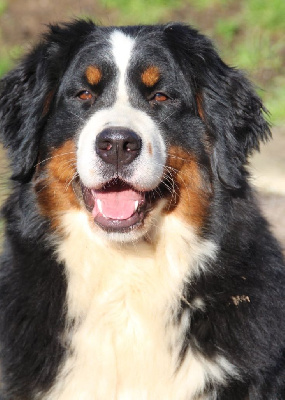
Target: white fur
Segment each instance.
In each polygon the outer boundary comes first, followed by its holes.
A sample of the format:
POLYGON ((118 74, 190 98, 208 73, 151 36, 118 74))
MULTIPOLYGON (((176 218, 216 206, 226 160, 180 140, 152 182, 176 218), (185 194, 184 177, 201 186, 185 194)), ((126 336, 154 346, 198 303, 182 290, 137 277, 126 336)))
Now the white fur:
POLYGON ((126 127, 133 130, 141 137, 143 145, 140 155, 132 162, 132 174, 127 180, 139 190, 147 191, 153 189, 160 183, 166 159, 166 149, 158 128, 150 117, 143 112, 129 107, 128 105, 116 103, 113 108, 102 110, 94 114, 87 123, 81 132, 79 137, 77 157, 77 168, 81 179, 86 186, 96 188, 105 183, 106 177, 101 173, 103 165, 102 161, 95 152, 95 143, 96 137, 104 128, 117 126, 126 127), (152 154, 150 155, 147 150, 148 142, 152 147, 152 154))
POLYGON ((96 136, 104 129, 108 127, 124 127, 134 131, 142 138, 142 147, 140 155, 134 160, 131 166, 131 174, 129 173, 128 182, 139 190, 146 191, 152 190, 160 183, 163 173, 166 160, 166 148, 160 132, 159 128, 149 116, 144 112, 131 106, 129 99, 127 74, 130 64, 133 48, 135 44, 135 40, 118 31, 114 31, 110 37, 111 54, 118 70, 118 80, 116 92, 116 100, 113 106, 95 113, 87 122, 79 134, 77 157, 77 168, 81 179, 86 186, 94 188, 100 188, 106 181, 106 176, 102 173, 103 167, 103 163, 99 156, 95 153, 95 146, 96 136), (148 149, 150 145, 152 149, 151 155, 148 149))
POLYGON ((117 93, 117 103, 128 103, 128 96, 126 82, 126 76, 128 68, 132 55, 133 48, 135 44, 135 39, 132 38, 117 30, 116 30, 111 34, 110 41, 112 50, 112 54, 117 67, 119 71, 118 75, 119 81, 117 93))
MULTIPOLYGON (((186 330, 191 322, 191 308, 186 309, 180 323, 175 323, 174 318, 179 310, 184 284, 205 268, 205 260, 215 257, 216 248, 212 242, 199 239, 190 227, 185 225, 172 215, 161 218, 156 239, 151 243, 143 241, 131 244, 120 244, 109 241, 95 234, 86 213, 82 211, 68 212, 63 218, 62 222, 66 239, 58 245, 58 259, 65 264, 68 288, 67 299, 67 309, 70 329, 65 341, 70 350, 62 367, 56 383, 52 390, 40 399, 47 400, 175 400, 207 399, 201 395, 207 382, 224 382, 229 374, 233 376, 236 372, 230 363, 222 357, 218 357, 212 362, 188 349, 183 363, 179 368, 179 354, 186 330)), ((197 307, 203 307, 202 299, 197 299, 197 307)))
MULTIPOLYGON (((88 215, 83 211, 71 211, 62 216, 62 228, 65 239, 58 242, 57 259, 64 264, 67 281, 67 312, 68 324, 63 341, 68 351, 54 386, 48 394, 41 396, 42 400, 206 400, 203 391, 208 382, 224 383, 228 376, 237 374, 232 365, 221 356, 211 362, 188 347, 183 363, 179 366, 179 356, 186 332, 191 324, 191 314, 195 308, 204 309, 203 299, 198 297, 185 309, 179 323, 176 318, 180 310, 182 300, 187 306, 187 300, 183 298, 184 284, 206 268, 206 260, 215 257, 216 247, 212 242, 200 239, 191 227, 177 219, 174 214, 163 216, 162 211, 165 204, 162 199, 144 222, 144 228, 125 234, 99 234, 100 229, 90 222, 88 215)), ((117 92, 115 104, 110 108, 101 110, 92 116, 80 133, 77 152, 79 176, 85 185, 91 187, 100 187, 104 182, 102 162, 93 150, 96 137, 104 128, 118 126, 130 128, 141 136, 143 144, 141 153, 133 163, 130 183, 141 190, 150 190, 155 188, 161 180, 166 159, 166 150, 159 128, 147 114, 130 106, 127 75, 131 62, 135 40, 118 31, 114 31, 110 37, 111 54, 118 70, 117 92), (151 144, 152 152, 146 151, 151 144)))

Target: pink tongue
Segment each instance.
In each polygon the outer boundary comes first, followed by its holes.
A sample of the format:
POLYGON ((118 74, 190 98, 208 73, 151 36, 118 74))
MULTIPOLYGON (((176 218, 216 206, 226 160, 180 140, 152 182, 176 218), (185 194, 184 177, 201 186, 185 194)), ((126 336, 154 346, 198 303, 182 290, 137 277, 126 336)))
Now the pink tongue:
POLYGON ((92 191, 95 200, 94 207, 92 211, 92 214, 94 218, 99 214, 103 215, 105 218, 117 220, 125 220, 129 218, 134 214, 137 209, 138 204, 140 204, 144 199, 140 193, 130 189, 116 192, 117 191, 92 191))

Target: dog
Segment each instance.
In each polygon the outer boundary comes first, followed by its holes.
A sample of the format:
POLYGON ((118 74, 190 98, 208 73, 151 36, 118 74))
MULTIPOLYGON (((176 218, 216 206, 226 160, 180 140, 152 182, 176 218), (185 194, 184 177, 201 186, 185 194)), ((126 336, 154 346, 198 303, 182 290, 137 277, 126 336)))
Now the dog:
POLYGON ((5 227, 0 283, 0 320, 1 400, 266 400, 285 399, 285 270, 281 251, 258 207, 247 169, 248 157, 271 136, 265 108, 244 74, 221 60, 210 40, 191 27, 176 23, 152 26, 100 27, 89 21, 76 20, 66 24, 51 25, 38 44, 1 82, 0 114, 1 136, 11 161, 12 191, 3 208, 5 227))

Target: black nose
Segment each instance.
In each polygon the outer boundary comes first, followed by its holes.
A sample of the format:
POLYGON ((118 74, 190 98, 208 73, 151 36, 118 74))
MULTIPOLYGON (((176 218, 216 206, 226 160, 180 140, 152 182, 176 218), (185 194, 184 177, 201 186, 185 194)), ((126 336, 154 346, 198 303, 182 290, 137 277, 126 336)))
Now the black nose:
POLYGON ((97 137, 96 140, 96 151, 100 158, 107 163, 119 166, 123 165, 127 165, 131 163, 140 153, 142 144, 141 139, 135 132, 126 128, 118 127, 105 128, 97 137))

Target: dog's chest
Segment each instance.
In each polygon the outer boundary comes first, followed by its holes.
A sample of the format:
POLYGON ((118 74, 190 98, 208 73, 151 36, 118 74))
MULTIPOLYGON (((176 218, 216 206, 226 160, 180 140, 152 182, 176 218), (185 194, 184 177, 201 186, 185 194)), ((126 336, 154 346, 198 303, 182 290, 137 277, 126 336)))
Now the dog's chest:
POLYGON ((199 387, 203 388, 205 381, 205 374, 202 366, 194 356, 189 354, 184 368, 177 372, 182 343, 190 321, 190 314, 186 313, 180 322, 175 321, 172 315, 167 315, 163 308, 169 308, 167 304, 157 307, 156 303, 157 299, 154 292, 151 298, 143 299, 143 293, 136 293, 137 288, 126 288, 123 283, 94 296, 88 310, 71 334, 70 351, 63 368, 53 394, 50 398, 62 400, 81 399, 151 400, 160 398, 167 399, 188 400, 190 395, 196 392, 199 387), (182 389, 180 385, 188 385, 183 379, 183 374, 191 376, 192 384, 182 389))
POLYGON ((151 248, 146 244, 132 250, 127 253, 97 246, 91 241, 78 242, 78 238, 70 236, 68 241, 59 247, 59 255, 66 265, 68 287, 67 298, 67 305, 70 328, 65 340, 68 350, 54 386, 44 400, 103 400, 155 400, 159 399, 186 400, 207 397, 197 397, 203 392, 208 380, 217 375, 218 381, 222 374, 218 365, 209 364, 201 357, 193 354, 190 347, 181 361, 181 350, 190 326, 191 314, 190 309, 186 310, 181 318, 177 318, 180 310, 183 286, 188 275, 189 265, 182 265, 183 258, 169 250, 155 256, 151 248), (174 265, 177 258, 179 266, 174 265))
POLYGON ((62 371, 62 376, 68 375, 58 387, 60 399, 156 399, 160 397, 167 398, 168 394, 164 385, 172 380, 175 372, 176 356, 171 349, 177 343, 171 343, 178 340, 179 333, 165 317, 152 309, 144 307, 137 293, 131 293, 123 287, 114 287, 94 297, 89 309, 83 320, 73 332, 71 342, 71 351, 62 371))

